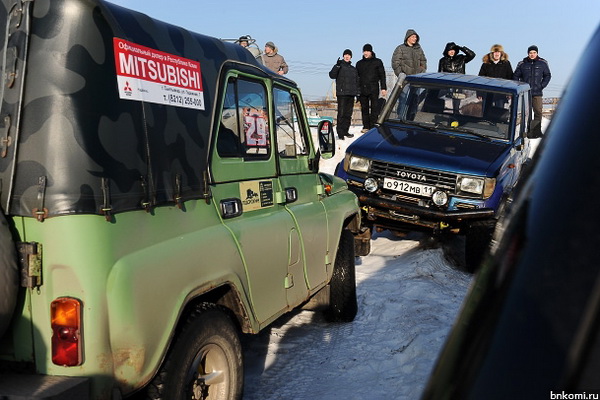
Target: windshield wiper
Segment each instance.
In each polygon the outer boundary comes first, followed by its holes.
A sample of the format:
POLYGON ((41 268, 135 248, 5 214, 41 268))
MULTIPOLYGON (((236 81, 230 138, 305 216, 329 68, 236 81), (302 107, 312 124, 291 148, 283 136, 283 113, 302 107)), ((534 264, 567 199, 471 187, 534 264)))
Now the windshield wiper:
POLYGON ((408 125, 415 126, 426 129, 432 131, 436 131, 437 129, 437 125, 435 126, 427 125, 426 123, 422 123, 413 121, 399 120, 402 123, 408 125))
POLYGON ((483 134, 477 132, 471 129, 462 127, 442 126, 438 126, 438 128, 446 129, 448 130, 467 133, 487 140, 487 141, 491 141, 493 140, 489 137, 483 134))

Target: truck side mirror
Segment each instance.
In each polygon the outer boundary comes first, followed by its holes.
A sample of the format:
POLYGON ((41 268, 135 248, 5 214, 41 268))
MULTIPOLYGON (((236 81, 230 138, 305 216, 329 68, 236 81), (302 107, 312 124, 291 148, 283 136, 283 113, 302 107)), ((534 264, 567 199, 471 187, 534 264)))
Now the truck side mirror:
POLYGON ((324 159, 328 159, 333 157, 335 153, 335 145, 333 131, 333 124, 328 120, 323 120, 319 122, 317 127, 319 144, 321 155, 324 159))

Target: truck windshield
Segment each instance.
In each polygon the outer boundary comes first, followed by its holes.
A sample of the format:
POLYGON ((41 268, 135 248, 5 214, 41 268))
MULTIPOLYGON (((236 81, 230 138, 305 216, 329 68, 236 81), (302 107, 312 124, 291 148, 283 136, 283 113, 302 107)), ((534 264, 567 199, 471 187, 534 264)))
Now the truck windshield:
POLYGON ((421 125, 428 128, 434 127, 439 130, 474 132, 479 135, 494 139, 510 140, 509 127, 513 102, 512 94, 469 89, 463 87, 439 86, 421 86, 408 83, 399 94, 398 98, 392 100, 396 105, 390 108, 386 120, 421 125))

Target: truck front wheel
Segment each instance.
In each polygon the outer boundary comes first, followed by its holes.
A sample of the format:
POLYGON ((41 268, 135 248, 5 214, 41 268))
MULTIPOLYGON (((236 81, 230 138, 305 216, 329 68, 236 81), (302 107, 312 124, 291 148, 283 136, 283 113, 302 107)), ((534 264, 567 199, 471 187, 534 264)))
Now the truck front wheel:
POLYGON ((161 369, 148 388, 149 398, 154 399, 172 400, 189 399, 197 400, 202 399, 219 400, 240 399, 242 395, 243 383, 243 371, 241 346, 237 330, 231 318, 224 309, 206 302, 191 314, 168 355, 161 369))
POLYGON ((354 255, 354 237, 351 232, 347 230, 343 230, 340 240, 332 277, 329 286, 329 306, 325 315, 328 320, 332 322, 349 322, 353 321, 358 309, 356 294, 355 264, 354 255))

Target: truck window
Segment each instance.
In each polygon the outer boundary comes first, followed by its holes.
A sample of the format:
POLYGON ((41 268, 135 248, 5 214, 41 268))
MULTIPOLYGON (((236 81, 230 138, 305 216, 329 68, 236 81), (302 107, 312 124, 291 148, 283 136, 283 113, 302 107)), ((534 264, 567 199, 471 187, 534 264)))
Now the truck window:
POLYGON ((228 82, 224 99, 217 141, 217 152, 222 157, 243 157, 249 159, 256 158, 263 159, 269 155, 270 138, 269 132, 266 88, 260 83, 231 77, 228 82))
POLYGON ((302 116, 300 112, 298 99, 289 92, 279 88, 274 88, 275 108, 275 123, 277 143, 277 151, 281 157, 294 157, 300 155, 307 155, 308 153, 306 138, 306 134, 303 129, 304 125, 301 121, 302 116))

